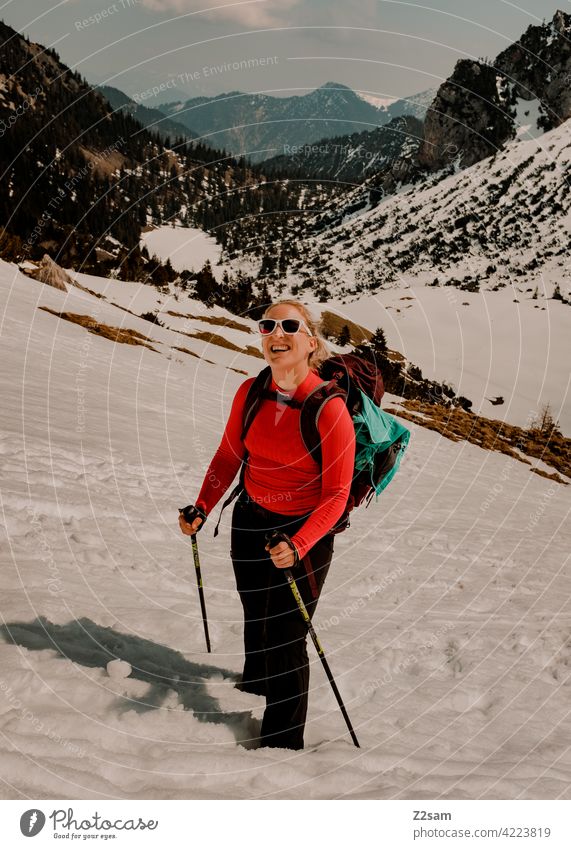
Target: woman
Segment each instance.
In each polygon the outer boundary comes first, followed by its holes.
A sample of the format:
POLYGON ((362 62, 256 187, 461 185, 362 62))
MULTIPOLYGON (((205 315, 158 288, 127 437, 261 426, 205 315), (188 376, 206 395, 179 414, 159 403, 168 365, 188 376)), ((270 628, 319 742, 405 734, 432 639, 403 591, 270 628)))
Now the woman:
POLYGON ((244 487, 235 504, 232 517, 231 554, 238 592, 243 606, 245 661, 240 689, 267 696, 261 731, 261 745, 296 749, 303 748, 309 681, 309 667, 306 643, 307 629, 282 570, 291 569, 311 617, 313 613, 332 558, 334 534, 329 533, 344 511, 352 478, 355 453, 354 426, 344 401, 339 397, 328 400, 317 419, 321 445, 321 466, 306 451, 299 429, 300 406, 288 405, 288 400, 301 401, 322 381, 315 369, 330 354, 309 312, 300 301, 284 299, 269 306, 259 324, 263 354, 272 371, 271 389, 277 397, 264 399, 242 443, 242 417, 247 391, 255 378, 249 378, 238 388, 221 442, 203 481, 190 524, 180 515, 179 524, 184 534, 194 534, 231 484, 247 452, 244 487), (265 534, 273 529, 286 534, 286 540, 268 549, 265 534))

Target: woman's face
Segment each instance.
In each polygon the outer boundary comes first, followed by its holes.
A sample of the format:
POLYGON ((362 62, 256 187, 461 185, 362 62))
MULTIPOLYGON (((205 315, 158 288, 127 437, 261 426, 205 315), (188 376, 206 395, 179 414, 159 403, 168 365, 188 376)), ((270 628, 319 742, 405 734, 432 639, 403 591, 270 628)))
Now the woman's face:
MULTIPOLYGON (((280 326, 276 325, 273 333, 262 337, 262 349, 266 360, 270 366, 283 370, 299 370, 306 367, 309 355, 317 346, 317 340, 313 337, 309 336, 307 330, 302 326, 297 334, 284 334, 280 326)), ((295 306, 282 304, 271 308, 266 314, 266 318, 280 319, 291 318, 303 320, 303 316, 295 306)))

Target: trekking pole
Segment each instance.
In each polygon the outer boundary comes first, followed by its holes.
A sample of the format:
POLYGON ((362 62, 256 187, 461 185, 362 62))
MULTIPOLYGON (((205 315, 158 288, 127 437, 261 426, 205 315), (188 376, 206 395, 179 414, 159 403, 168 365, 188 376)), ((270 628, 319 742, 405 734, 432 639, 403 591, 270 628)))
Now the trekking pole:
MULTIPOLYGON (((290 569, 283 570, 301 614, 307 626, 310 635, 321 661, 349 731, 352 740, 355 746, 361 748, 359 743, 330 668, 323 649, 317 636, 295 580, 290 569)), ((282 540, 287 541, 284 534, 276 532, 266 534, 267 543, 272 547, 282 540)))
MULTIPOLYGON (((196 534, 195 532, 191 537, 193 556, 196 574, 198 590, 207 649, 207 653, 211 653, 211 647, 208 626, 205 599, 202 581, 196 534)), ((192 514, 193 507, 189 506, 189 508, 179 508, 179 513, 181 513, 187 522, 192 523, 194 517, 192 514)))
POLYGON ((203 623, 206 643, 208 653, 211 653, 211 647, 209 635, 205 599, 202 581, 196 534, 192 534, 191 538, 196 575, 203 623))

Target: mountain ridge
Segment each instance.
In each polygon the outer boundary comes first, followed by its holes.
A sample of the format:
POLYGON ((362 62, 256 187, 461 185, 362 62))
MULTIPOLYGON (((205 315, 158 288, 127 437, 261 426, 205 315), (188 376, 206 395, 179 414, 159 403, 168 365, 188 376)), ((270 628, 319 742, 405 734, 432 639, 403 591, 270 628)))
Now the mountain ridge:
POLYGON ((159 104, 157 108, 166 115, 188 126, 198 137, 206 140, 211 139, 234 154, 249 156, 255 163, 279 155, 289 146, 314 143, 326 138, 348 135, 382 126, 400 115, 423 113, 422 97, 418 102, 414 97, 396 100, 391 106, 378 108, 364 99, 348 86, 330 81, 314 90, 285 97, 277 97, 270 94, 233 91, 210 97, 199 97, 159 104))

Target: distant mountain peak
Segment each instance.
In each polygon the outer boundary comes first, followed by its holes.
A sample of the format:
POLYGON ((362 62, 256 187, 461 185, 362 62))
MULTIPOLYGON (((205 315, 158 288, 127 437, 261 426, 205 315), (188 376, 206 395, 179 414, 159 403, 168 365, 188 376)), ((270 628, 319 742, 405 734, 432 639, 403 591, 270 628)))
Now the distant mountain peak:
POLYGON ((349 86, 333 81, 328 81, 319 87, 319 89, 327 89, 346 90, 355 93, 349 86))

